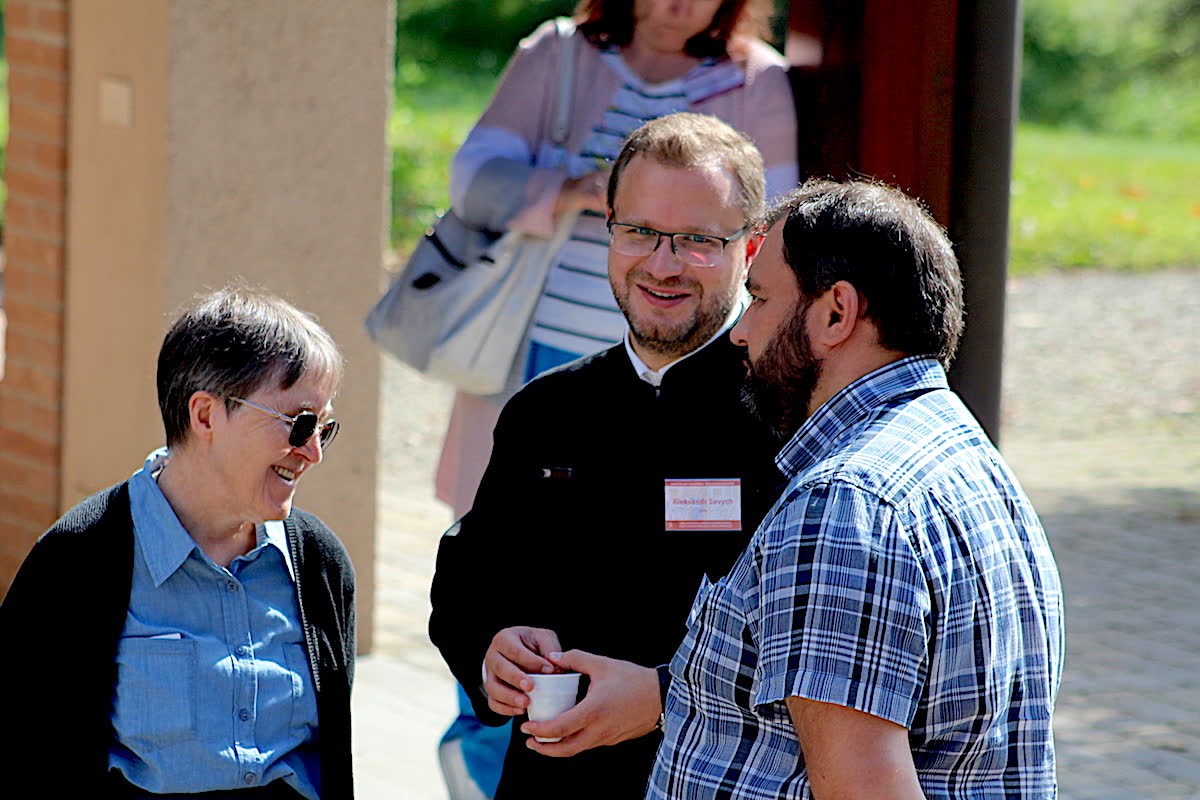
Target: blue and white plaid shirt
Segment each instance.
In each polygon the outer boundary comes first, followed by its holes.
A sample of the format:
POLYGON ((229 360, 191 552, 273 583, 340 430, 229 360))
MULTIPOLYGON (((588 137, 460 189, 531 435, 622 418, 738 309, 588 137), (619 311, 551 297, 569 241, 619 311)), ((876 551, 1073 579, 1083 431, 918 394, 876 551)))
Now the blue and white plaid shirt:
POLYGON ((1060 579, 1041 524, 1015 478, 959 399, 949 391, 942 366, 928 358, 907 358, 875 371, 836 394, 807 421, 776 459, 790 483, 729 574, 714 584, 704 581, 689 613, 688 632, 672 662, 665 735, 649 785, 648 798, 812 798, 811 788, 785 699, 794 696, 850 707, 907 727, 917 773, 927 798, 1054 798, 1057 792, 1051 714, 1061 677, 1064 641, 1060 579))

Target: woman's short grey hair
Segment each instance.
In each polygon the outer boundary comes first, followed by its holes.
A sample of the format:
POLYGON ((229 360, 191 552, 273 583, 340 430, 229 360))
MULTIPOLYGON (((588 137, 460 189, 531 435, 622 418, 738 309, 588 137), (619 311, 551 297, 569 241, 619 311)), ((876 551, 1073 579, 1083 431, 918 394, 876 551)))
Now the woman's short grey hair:
POLYGON ((286 390, 310 373, 331 384, 336 392, 344 371, 344 359, 330 335, 312 317, 276 296, 238 287, 229 287, 200 297, 182 312, 165 336, 159 354, 157 368, 157 395, 168 447, 184 442, 189 433, 189 400, 196 391, 206 391, 224 399, 228 411, 238 406, 230 397, 247 398, 265 385, 286 390))

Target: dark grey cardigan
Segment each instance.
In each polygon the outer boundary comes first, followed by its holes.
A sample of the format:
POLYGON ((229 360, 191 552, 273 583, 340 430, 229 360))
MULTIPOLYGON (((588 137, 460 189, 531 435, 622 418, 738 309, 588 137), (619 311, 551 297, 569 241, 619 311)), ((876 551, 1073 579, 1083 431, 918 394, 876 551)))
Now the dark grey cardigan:
MULTIPOLYGON (((117 674, 115 657, 128 608, 132 579, 134 537, 127 482, 99 492, 74 507, 40 538, 22 565, 0 608, 0 748, 0 796, 38 796, 109 796, 108 753, 115 734, 111 722, 117 674)), ((354 571, 343 545, 317 517, 295 509, 285 524, 296 575, 296 590, 317 700, 322 799, 353 798, 350 705, 355 649, 354 571)))

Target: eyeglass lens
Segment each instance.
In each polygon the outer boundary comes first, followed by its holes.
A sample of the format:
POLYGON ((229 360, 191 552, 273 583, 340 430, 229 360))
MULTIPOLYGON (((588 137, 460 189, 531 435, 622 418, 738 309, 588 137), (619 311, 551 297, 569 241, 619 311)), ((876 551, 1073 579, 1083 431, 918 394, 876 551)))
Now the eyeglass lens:
POLYGON ((668 244, 679 258, 690 264, 698 266, 710 266, 718 262, 724 246, 718 238, 696 234, 678 233, 671 235, 649 229, 614 225, 611 234, 611 244, 617 252, 631 256, 641 256, 648 255, 656 250, 662 238, 671 237, 668 244))
MULTIPOLYGON (((311 412, 302 412, 293 418, 288 441, 290 446, 298 448, 304 446, 316 431, 318 420, 317 415, 311 412)), ((330 444, 338 432, 340 425, 336 420, 328 420, 321 428, 319 434, 321 444, 323 448, 330 444)))
POLYGON ((718 258, 723 251, 722 243, 718 240, 710 238, 676 234, 672 239, 676 252, 687 261, 699 264, 711 264, 718 258))

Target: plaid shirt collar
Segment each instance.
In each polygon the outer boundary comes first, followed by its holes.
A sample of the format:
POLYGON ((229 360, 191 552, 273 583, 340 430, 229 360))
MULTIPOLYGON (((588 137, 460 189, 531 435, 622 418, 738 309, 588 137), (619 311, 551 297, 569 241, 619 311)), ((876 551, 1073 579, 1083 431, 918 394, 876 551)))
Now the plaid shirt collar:
POLYGON ((879 406, 905 395, 922 393, 932 390, 949 388, 945 370, 936 359, 926 356, 910 356, 890 363, 860 378, 843 388, 821 406, 799 429, 777 455, 776 464, 785 477, 790 479, 834 450, 845 437, 853 434, 856 422, 879 406))

